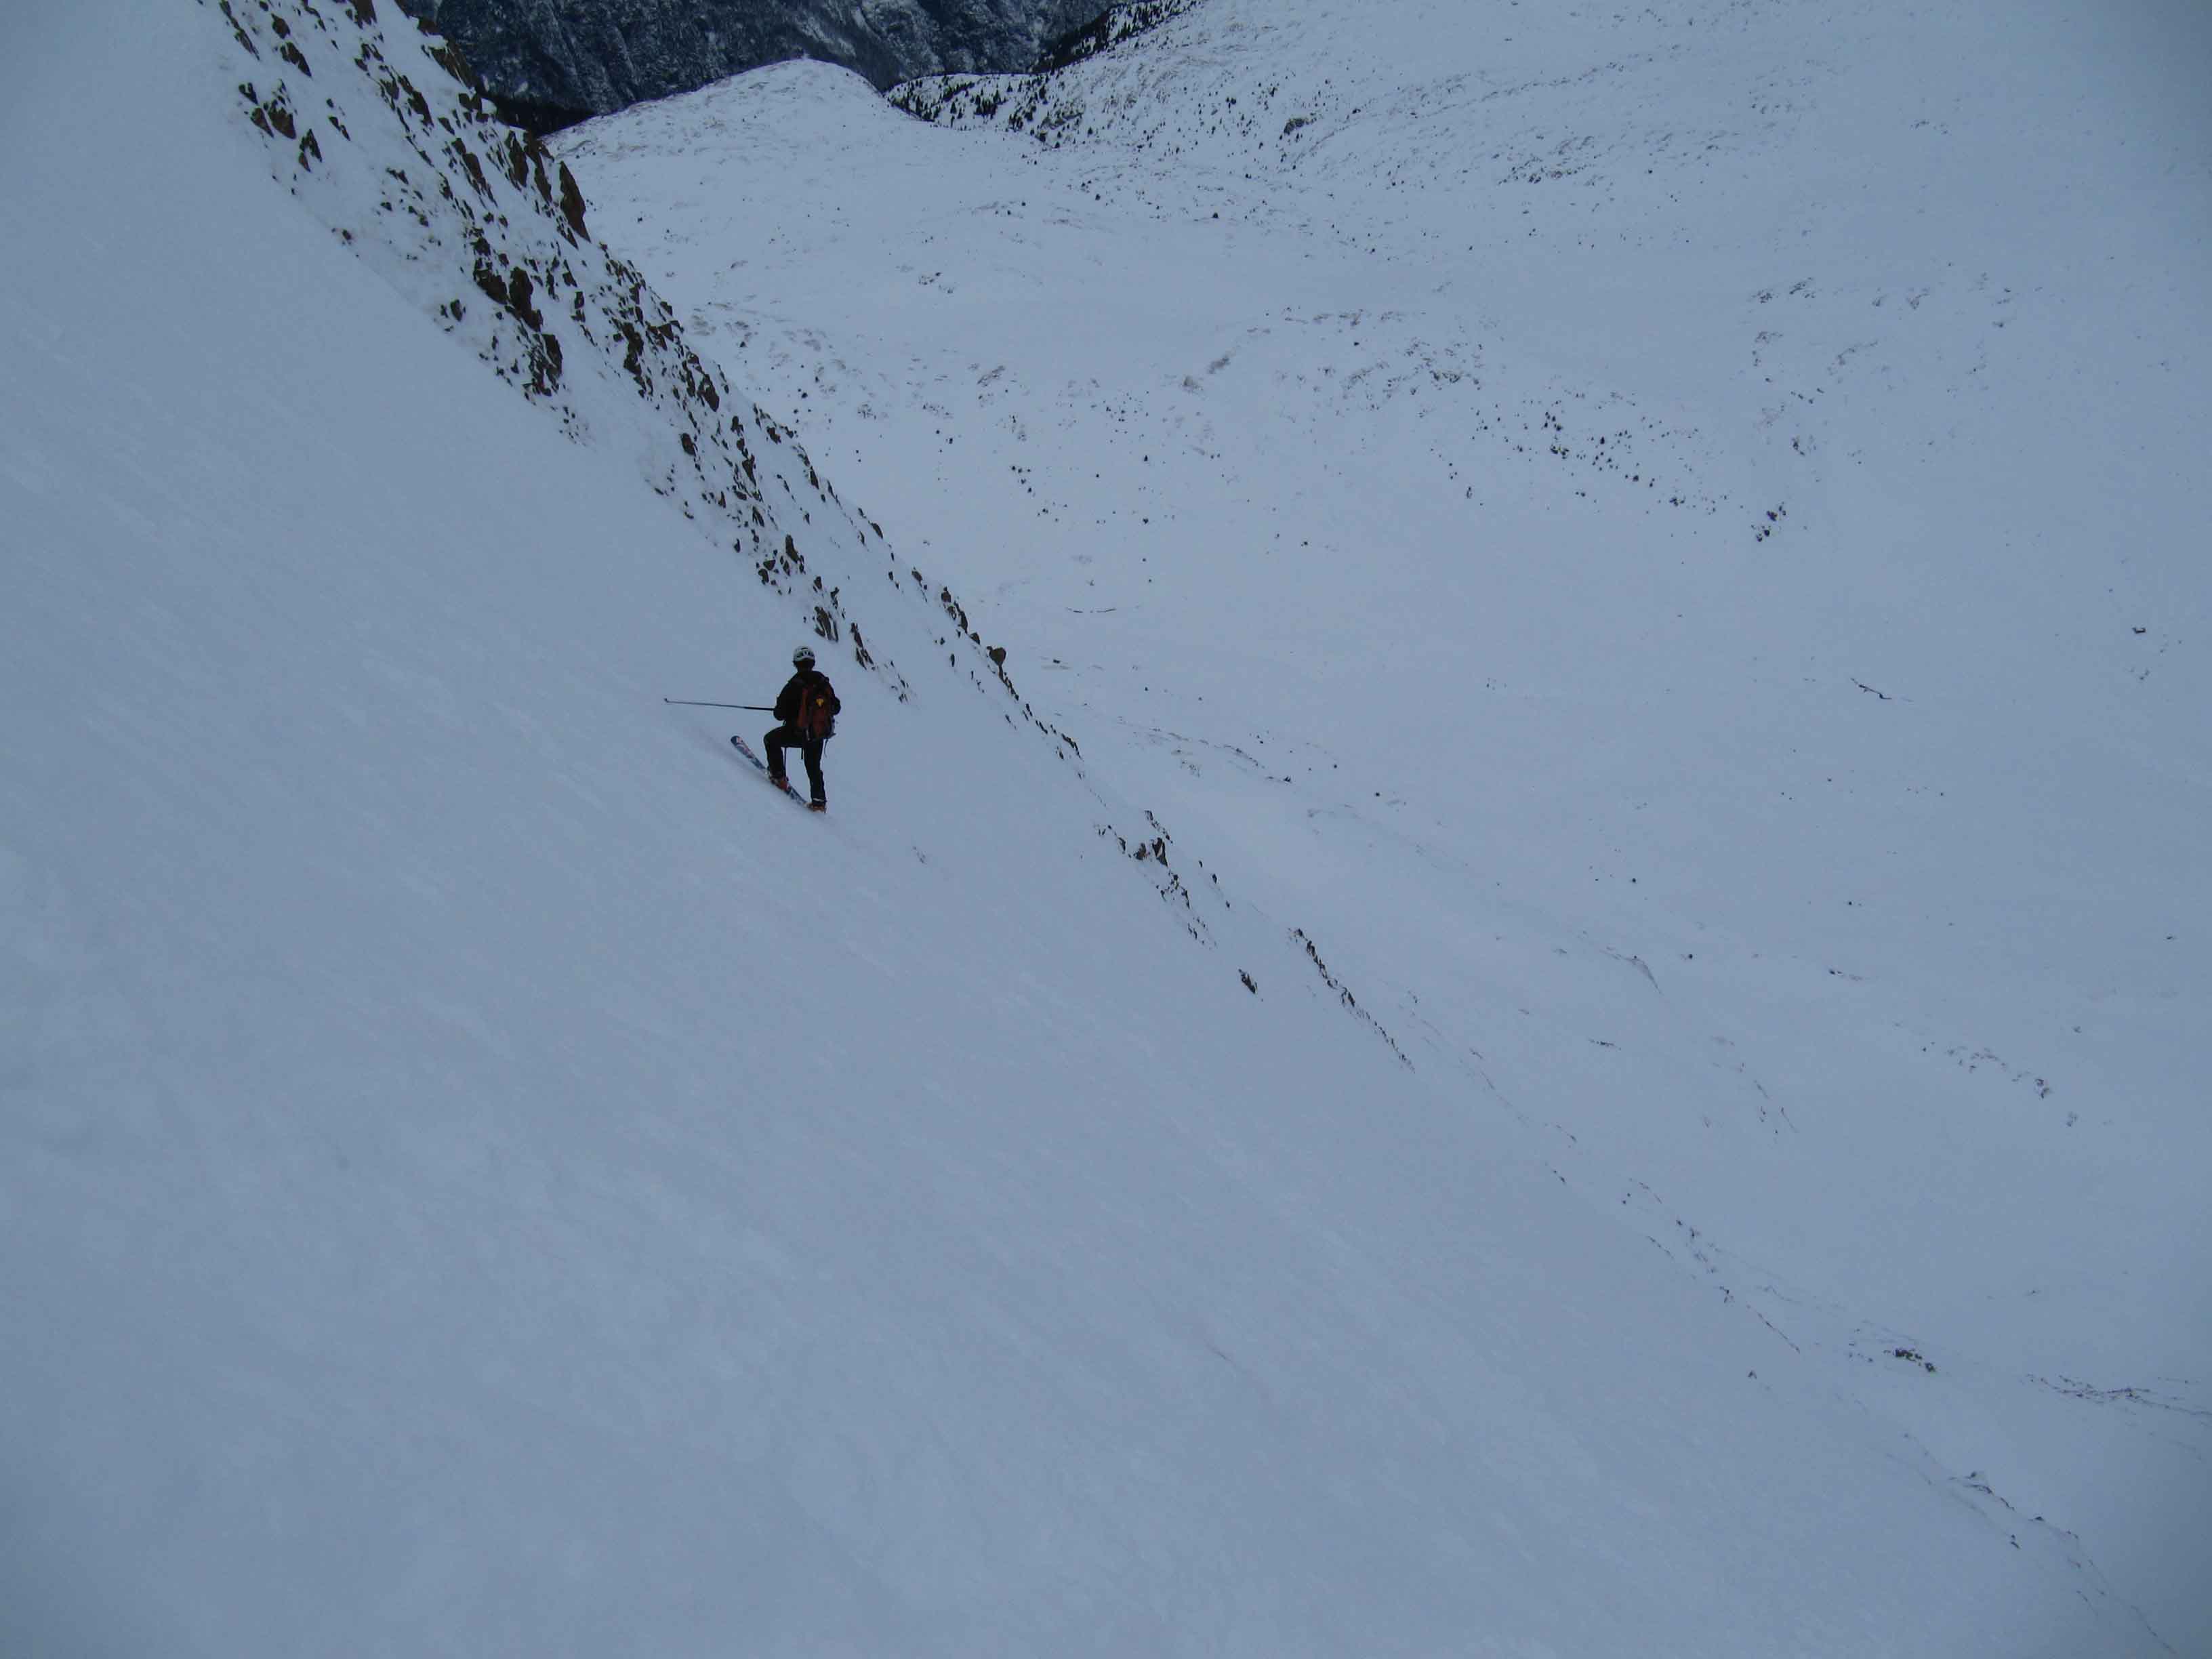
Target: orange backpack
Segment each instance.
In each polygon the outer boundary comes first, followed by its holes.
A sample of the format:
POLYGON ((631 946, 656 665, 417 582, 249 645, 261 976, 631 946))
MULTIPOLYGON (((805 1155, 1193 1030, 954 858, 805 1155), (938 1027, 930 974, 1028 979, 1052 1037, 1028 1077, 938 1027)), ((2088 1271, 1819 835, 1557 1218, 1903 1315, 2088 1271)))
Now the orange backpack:
POLYGON ((805 737, 814 739, 826 739, 833 734, 835 711, 838 703, 827 677, 817 674, 814 678, 816 683, 802 690, 798 713, 792 724, 805 737))

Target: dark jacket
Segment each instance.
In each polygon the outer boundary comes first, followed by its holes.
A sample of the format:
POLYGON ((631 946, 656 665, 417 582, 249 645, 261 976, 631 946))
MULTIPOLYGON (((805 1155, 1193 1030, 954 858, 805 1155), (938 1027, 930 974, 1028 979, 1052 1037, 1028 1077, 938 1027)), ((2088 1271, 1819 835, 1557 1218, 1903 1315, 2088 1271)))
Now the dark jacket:
POLYGON ((777 698, 773 712, 778 720, 805 737, 819 740, 834 735, 834 720, 842 706, 828 678, 816 669, 805 668, 794 674, 777 698))

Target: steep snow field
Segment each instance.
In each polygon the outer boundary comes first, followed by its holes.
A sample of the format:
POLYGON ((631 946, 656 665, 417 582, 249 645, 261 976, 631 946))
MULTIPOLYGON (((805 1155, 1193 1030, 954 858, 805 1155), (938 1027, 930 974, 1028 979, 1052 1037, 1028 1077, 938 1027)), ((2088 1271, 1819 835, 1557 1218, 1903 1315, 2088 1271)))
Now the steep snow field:
POLYGON ((2212 436, 2212 196, 2201 13, 1680 3, 1616 16, 1505 4, 1207 2, 1060 76, 924 82, 881 103, 853 76, 791 64, 589 125, 561 141, 614 243, 653 275, 692 328, 932 565, 952 570, 1046 717, 1212 866, 1325 944, 1328 962, 1432 1085, 1531 1126, 1556 1170, 1804 1352, 1833 1386, 2020 1510, 2063 1524, 2183 1648, 2212 1650, 2212 1251, 2203 1216, 2212 958, 2207 438, 2212 436))
MULTIPOLYGON (((2187 1644, 2173 1576, 2203 1535, 2194 574, 2176 556, 2146 646, 2080 618, 2049 836, 1996 832, 2030 714, 1960 705, 1910 633, 1817 718, 1802 653, 1820 630, 1646 675, 1670 636, 1642 600, 1674 599, 1686 649, 1779 624, 1802 587, 1750 595, 1697 556, 1725 525, 1741 575, 1774 555, 1716 504, 1638 568, 1576 490, 1604 476, 1571 458, 1492 459, 1478 492, 1506 526, 1455 578, 1433 488, 1395 518, 1346 480, 1411 476, 1418 413, 1313 341, 1368 341, 1370 315, 1280 325, 1288 380, 1234 358, 1152 384, 1161 353, 1213 343, 1162 283, 1073 285, 1181 267, 1211 304, 1274 278, 1198 258, 1204 228, 1139 210, 956 277, 1101 379, 1097 408, 1008 349, 1007 408, 941 368, 989 312, 933 285, 863 304, 859 263, 803 258, 806 209, 785 202, 793 283, 825 315, 753 322, 682 294, 715 333, 665 320, 659 302, 580 233, 555 168, 489 146, 471 98, 369 1, 32 0, 0 23, 0 1650, 9 1654, 2155 1653, 2187 1644), (765 702, 800 639, 820 644, 847 703, 815 821, 760 786, 720 715, 663 696, 765 702), (1840 757, 1860 799, 1905 775, 1963 804, 1889 803, 1893 886, 1803 885, 1818 849, 1774 848, 1713 805, 1727 789, 1778 843, 1810 816, 1770 797, 1840 757), (925 318, 870 374, 883 418, 788 380, 900 295, 925 318), (2038 928, 1983 908, 2007 866, 2045 859, 2038 928), (1062 283, 1127 325, 1119 349, 1053 324, 1062 283), (1033 483, 1061 527, 965 453, 1053 457, 1033 483), (1398 668, 1403 720, 1345 708, 1347 689, 1398 668), (757 380, 797 404, 826 444, 748 410, 757 380), (1903 834, 1986 836, 1988 868, 1956 866, 1903 834)), ((1070 167, 1074 153, 935 131, 854 95, 858 82, 784 71, 709 99, 783 98, 791 143, 847 133, 924 158, 897 192, 1070 167)), ((1668 440, 1715 504, 1759 481, 1756 457, 1668 440)), ((623 220, 612 170, 585 177, 596 229, 623 220)))

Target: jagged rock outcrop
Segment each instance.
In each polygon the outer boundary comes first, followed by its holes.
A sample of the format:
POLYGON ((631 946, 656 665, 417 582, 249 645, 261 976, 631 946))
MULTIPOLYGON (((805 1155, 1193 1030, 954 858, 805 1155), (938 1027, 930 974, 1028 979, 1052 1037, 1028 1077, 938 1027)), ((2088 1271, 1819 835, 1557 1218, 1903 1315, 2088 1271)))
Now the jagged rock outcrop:
POLYGON ((1106 0, 403 0, 404 6, 459 46, 489 93, 512 117, 540 131, 701 86, 761 64, 805 56, 850 67, 881 88, 927 73, 1026 70, 1036 64, 1052 45, 1104 12, 1106 0))

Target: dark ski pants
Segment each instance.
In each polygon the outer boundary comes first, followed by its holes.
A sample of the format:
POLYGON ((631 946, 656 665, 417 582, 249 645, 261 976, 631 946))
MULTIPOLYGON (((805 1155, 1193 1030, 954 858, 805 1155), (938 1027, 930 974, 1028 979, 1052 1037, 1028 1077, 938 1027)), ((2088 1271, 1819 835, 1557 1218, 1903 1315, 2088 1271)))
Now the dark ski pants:
POLYGON ((822 763, 824 740, 807 738, 795 727, 784 725, 765 734, 764 744, 769 769, 778 779, 787 775, 784 750, 796 747, 801 750, 813 801, 826 801, 822 763))

